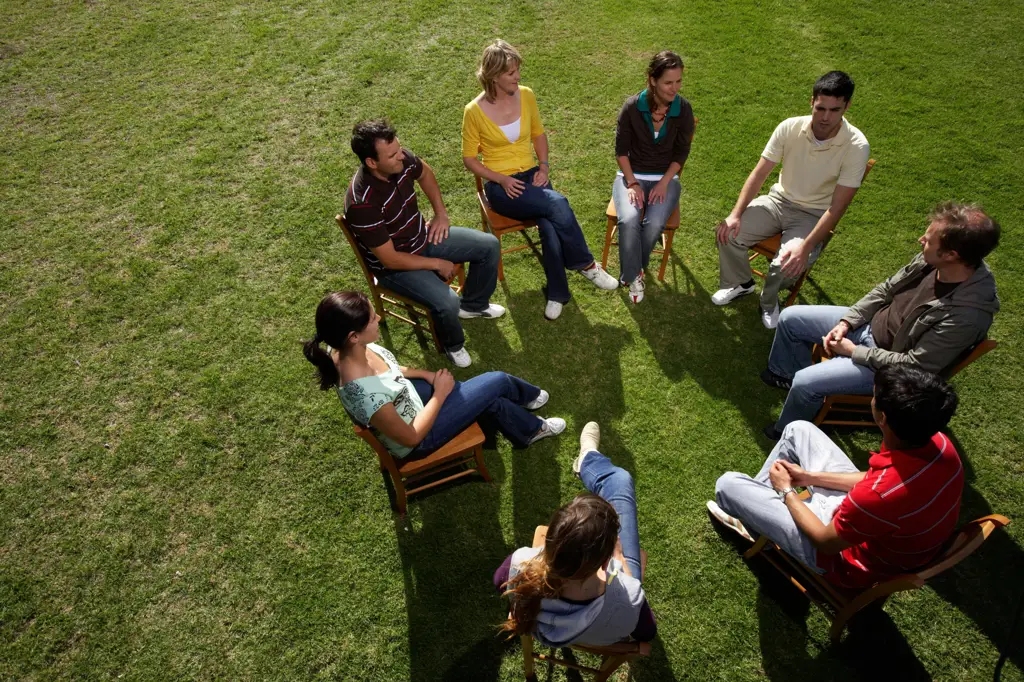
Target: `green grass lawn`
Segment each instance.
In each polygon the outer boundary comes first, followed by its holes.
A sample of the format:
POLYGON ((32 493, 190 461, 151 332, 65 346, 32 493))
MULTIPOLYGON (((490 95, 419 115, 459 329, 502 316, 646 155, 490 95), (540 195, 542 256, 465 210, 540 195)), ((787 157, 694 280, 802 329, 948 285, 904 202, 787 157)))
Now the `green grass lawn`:
MULTIPOLYGON (((569 469, 579 427, 592 418, 603 425, 603 449, 636 477, 642 540, 651 558, 645 584, 661 630, 652 657, 633 668, 637 680, 920 678, 982 680, 991 677, 1024 576, 1024 429, 1020 409, 1024 122, 1022 112, 1024 5, 1020 0, 961 2, 693 2, 656 5, 607 0, 488 3, 434 0, 273 3, 169 1, 0 2, 0 652, 0 679, 181 679, 516 680, 523 676, 518 647, 494 636, 504 612, 489 583, 495 565, 582 488, 569 469), (954 380, 963 402, 951 428, 968 466, 962 519, 994 511, 1017 518, 974 557, 924 590, 897 596, 865 626, 830 648, 825 618, 756 562, 748 567, 709 522, 703 506, 723 470, 756 471, 770 446, 758 432, 779 411, 783 396, 758 382, 773 335, 761 327, 752 296, 722 310, 708 300, 718 281, 711 229, 725 215, 777 122, 807 112, 812 81, 832 68, 850 71, 858 85, 848 118, 869 137, 877 164, 802 293, 803 303, 851 303, 914 255, 928 209, 942 199, 980 200, 1004 226, 1003 243, 991 257, 1003 306, 991 331, 1000 348, 954 380), (314 306, 327 290, 365 287, 352 255, 333 221, 356 163, 347 141, 355 121, 387 114, 405 144, 435 167, 454 224, 480 226, 471 181, 459 158, 462 106, 479 91, 473 75, 482 46, 500 35, 524 53, 523 83, 535 89, 550 137, 553 184, 570 198, 594 251, 599 253, 613 172, 613 124, 624 97, 641 89, 648 56, 671 47, 687 61, 683 89, 701 122, 683 177, 682 221, 665 285, 651 283, 640 307, 573 279, 574 300, 555 324, 543 320, 542 268, 526 251, 506 259, 507 284, 495 296, 511 314, 465 324, 474 365, 459 378, 498 367, 540 384, 553 395, 545 414, 567 419, 567 434, 518 452, 502 439, 485 455, 495 482, 459 484, 412 502, 407 520, 396 517, 371 452, 355 438, 336 397, 317 391, 299 343, 312 335, 314 306)), ((387 343, 404 363, 431 369, 447 363, 394 323, 387 343)), ((859 430, 835 436, 862 467, 879 434, 859 430)), ((1024 648, 1018 638, 1003 679, 1024 680, 1024 648)))

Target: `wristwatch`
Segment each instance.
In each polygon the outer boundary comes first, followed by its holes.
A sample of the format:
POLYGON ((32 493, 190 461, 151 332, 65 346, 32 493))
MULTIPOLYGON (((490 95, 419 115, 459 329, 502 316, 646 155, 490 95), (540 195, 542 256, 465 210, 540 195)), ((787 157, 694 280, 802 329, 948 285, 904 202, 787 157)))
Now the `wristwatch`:
POLYGON ((788 487, 778 492, 779 498, 784 501, 787 495, 791 493, 795 493, 798 491, 793 487, 788 487))

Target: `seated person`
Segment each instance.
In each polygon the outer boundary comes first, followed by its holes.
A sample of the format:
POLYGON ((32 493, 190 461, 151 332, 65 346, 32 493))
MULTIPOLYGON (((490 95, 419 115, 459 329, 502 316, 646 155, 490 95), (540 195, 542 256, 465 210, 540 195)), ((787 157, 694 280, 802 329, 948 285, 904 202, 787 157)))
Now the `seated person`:
POLYGON ((484 414, 492 415, 501 430, 515 446, 522 447, 565 430, 565 421, 558 418, 542 419, 530 413, 548 403, 549 393, 505 372, 489 372, 464 382, 455 381, 448 369, 432 372, 401 367, 391 352, 377 345, 379 317, 364 294, 357 292, 336 292, 327 295, 316 308, 316 335, 304 345, 305 356, 317 369, 321 390, 335 389, 344 407, 355 422, 370 429, 393 456, 399 459, 428 454, 448 442, 484 414))
POLYGON ((796 280, 817 258, 824 240, 839 222, 860 187, 870 156, 869 144, 863 133, 844 118, 854 91, 854 81, 844 72, 832 71, 819 78, 812 89, 812 115, 786 119, 776 127, 757 164, 744 183, 734 208, 717 229, 721 288, 712 295, 712 303, 724 306, 738 297, 753 292, 755 287, 748 257, 748 248, 765 239, 781 234, 782 244, 777 257, 770 265, 760 298, 762 324, 770 329, 776 326, 780 312, 778 294, 787 283, 796 280), (779 179, 767 195, 756 196, 773 169, 780 162, 782 167, 779 179))
POLYGON ((488 302, 496 286, 500 249, 496 238, 479 230, 450 226, 436 177, 428 164, 401 147, 393 127, 385 121, 366 121, 354 126, 351 147, 362 164, 349 185, 345 199, 345 219, 356 238, 367 266, 383 286, 428 306, 437 328, 438 337, 452 363, 458 367, 468 367, 472 361, 464 346, 465 339, 460 318, 496 318, 505 313, 504 307, 488 302), (461 299, 444 281, 451 278, 456 263, 469 262, 469 269, 461 299), (414 181, 419 183, 431 204, 435 217, 426 222, 418 208, 414 181))
POLYGON ((725 473, 716 483, 716 500, 706 504, 714 517, 750 540, 753 534, 766 535, 786 552, 840 587, 859 588, 920 568, 935 557, 956 528, 963 485, 963 465, 950 439, 940 432, 955 412, 958 398, 952 388, 937 376, 906 365, 889 365, 876 372, 872 413, 883 435, 880 451, 872 455, 866 472, 858 471, 850 459, 813 424, 801 420, 790 424, 755 478, 736 472, 725 473), (805 503, 793 489, 806 486, 813 494, 805 503))
POLYGON ((620 111, 615 135, 615 155, 620 170, 613 184, 612 196, 618 220, 618 235, 621 283, 629 286, 630 299, 635 305, 644 297, 644 272, 665 225, 678 205, 681 188, 678 175, 688 156, 695 123, 690 102, 678 95, 682 80, 683 61, 676 53, 666 50, 654 56, 648 64, 646 89, 628 98, 620 111))
POLYGON ((972 347, 984 339, 999 307, 994 277, 983 259, 999 243, 1000 227, 979 206, 949 203, 939 204, 929 217, 931 223, 919 241, 923 250, 906 266, 849 308, 838 306, 789 306, 782 314, 762 380, 769 385, 790 391, 777 422, 764 428, 765 435, 775 441, 789 422, 814 418, 828 394, 871 394, 874 372, 884 365, 904 363, 938 375, 949 369, 972 347), (832 359, 812 365, 811 348, 818 342, 832 359))
POLYGON ((516 635, 531 633, 547 646, 562 647, 576 643, 597 646, 609 645, 630 638, 649 642, 656 634, 656 625, 641 585, 642 570, 633 481, 628 472, 612 464, 606 456, 598 452, 600 433, 598 423, 590 422, 582 429, 579 453, 573 463, 573 470, 592 494, 582 494, 555 512, 550 522, 543 548, 522 547, 507 558, 494 575, 495 587, 511 597, 510 616, 502 629, 516 635))
POLYGON ((533 91, 519 84, 522 59, 517 51, 505 41, 497 40, 485 49, 477 75, 485 91, 465 106, 462 130, 462 153, 465 167, 485 181, 484 191, 494 211, 509 218, 536 221, 542 244, 542 260, 547 282, 545 317, 554 321, 561 313, 563 305, 571 299, 565 269, 579 271, 600 289, 615 290, 619 283, 604 271, 591 254, 579 224, 565 197, 553 190, 549 180, 548 144, 533 91), (534 151, 540 163, 534 164, 534 151))

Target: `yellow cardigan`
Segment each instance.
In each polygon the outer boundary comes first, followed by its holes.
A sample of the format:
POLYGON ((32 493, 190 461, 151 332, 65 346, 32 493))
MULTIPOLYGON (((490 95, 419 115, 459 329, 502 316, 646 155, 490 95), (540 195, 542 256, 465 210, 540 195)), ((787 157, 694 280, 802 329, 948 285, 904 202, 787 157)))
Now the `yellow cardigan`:
POLYGON ((502 131, 482 110, 475 99, 465 106, 462 128, 462 156, 475 158, 482 154, 482 162, 488 169, 507 175, 527 170, 535 166, 532 144, 532 139, 542 135, 544 131, 534 93, 529 87, 519 86, 521 105, 519 138, 511 144, 502 131))

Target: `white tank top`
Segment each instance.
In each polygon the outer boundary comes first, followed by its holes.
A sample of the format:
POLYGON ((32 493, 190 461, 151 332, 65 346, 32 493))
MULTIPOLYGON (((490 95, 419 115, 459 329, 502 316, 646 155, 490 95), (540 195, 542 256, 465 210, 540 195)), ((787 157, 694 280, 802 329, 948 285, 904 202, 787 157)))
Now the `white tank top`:
POLYGON ((499 127, 510 143, 515 143, 518 139, 520 135, 520 123, 521 119, 516 119, 515 121, 509 124, 500 126, 499 127))

